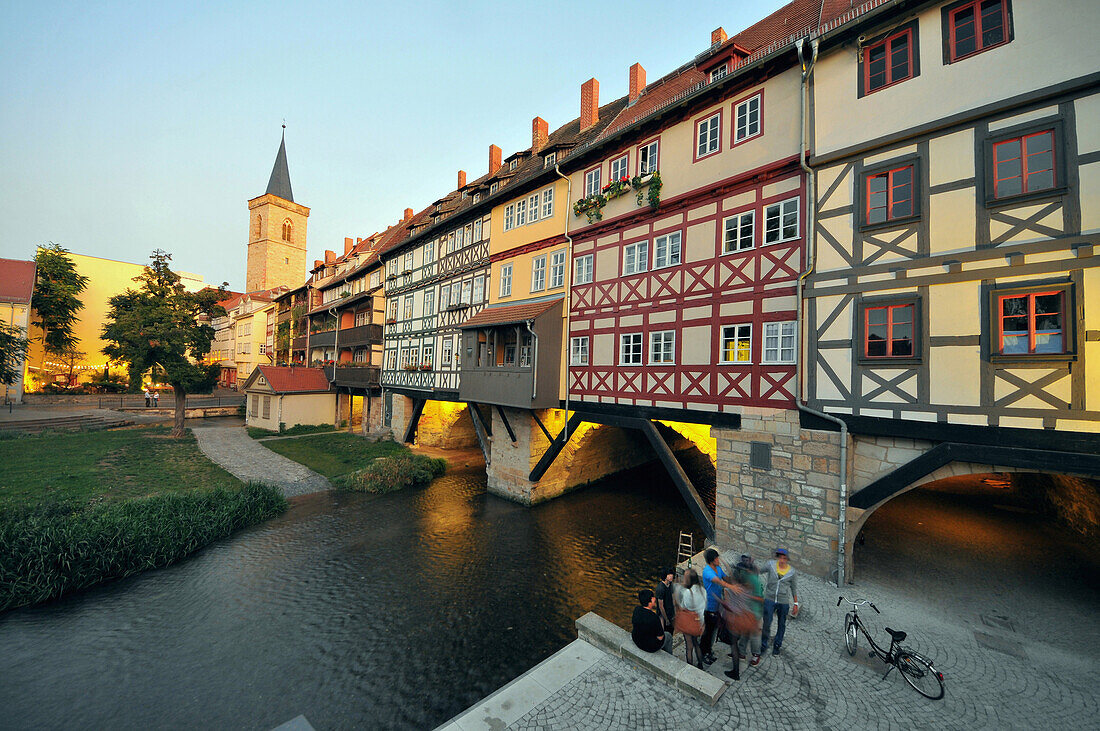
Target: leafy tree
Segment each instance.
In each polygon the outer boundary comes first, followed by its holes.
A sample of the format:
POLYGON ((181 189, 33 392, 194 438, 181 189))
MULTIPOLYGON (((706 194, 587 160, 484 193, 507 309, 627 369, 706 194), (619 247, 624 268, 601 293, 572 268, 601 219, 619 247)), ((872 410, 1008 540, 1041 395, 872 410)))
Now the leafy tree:
POLYGON ((35 260, 37 277, 32 297, 32 307, 38 318, 37 322, 44 330, 44 346, 47 351, 56 355, 75 348, 78 342, 72 328, 78 319, 77 313, 84 306, 79 295, 86 289, 88 278, 78 273, 67 249, 55 243, 37 249, 35 260))
POLYGON ((51 350, 51 352, 59 361, 59 367, 52 370, 66 374, 66 386, 76 386, 75 370, 78 364, 82 363, 87 354, 73 347, 66 347, 59 351, 55 351, 51 350))
POLYGON ((180 282, 180 277, 169 269, 171 255, 158 248, 151 256, 151 263, 134 281, 141 285, 137 290, 130 289, 108 300, 108 312, 101 336, 109 344, 102 350, 110 359, 128 362, 131 390, 139 390, 144 372, 155 366, 159 367, 162 379, 172 386, 175 398, 173 437, 183 436, 186 398, 189 393, 211 389, 219 377, 220 365, 203 365, 202 358, 209 350, 215 331, 208 323, 213 317, 226 315, 225 309, 216 303, 224 297, 224 291, 206 288, 198 292, 187 292, 180 282))
POLYGON ((28 340, 21 327, 0 323, 0 384, 10 385, 23 378, 22 364, 28 348, 28 340))

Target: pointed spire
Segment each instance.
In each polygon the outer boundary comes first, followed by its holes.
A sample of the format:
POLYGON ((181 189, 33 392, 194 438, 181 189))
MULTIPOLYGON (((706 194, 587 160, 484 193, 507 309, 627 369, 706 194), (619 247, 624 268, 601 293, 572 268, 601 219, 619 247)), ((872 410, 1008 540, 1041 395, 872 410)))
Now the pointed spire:
POLYGON ((281 142, 265 194, 273 194, 288 201, 293 202, 293 198, 285 148, 285 122, 282 126, 283 130, 281 142))

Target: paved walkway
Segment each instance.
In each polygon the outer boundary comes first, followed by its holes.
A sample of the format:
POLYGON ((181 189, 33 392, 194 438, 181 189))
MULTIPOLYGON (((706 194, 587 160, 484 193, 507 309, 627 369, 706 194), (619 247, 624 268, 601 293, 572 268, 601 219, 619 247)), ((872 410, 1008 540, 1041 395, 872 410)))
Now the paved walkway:
MULTIPOLYGON (((1047 632, 1072 631, 1051 617, 1052 625, 1014 630, 988 622, 981 615, 960 616, 937 607, 935 596, 910 596, 872 583, 846 588, 843 594, 872 598, 883 614, 859 613, 879 639, 886 625, 909 632, 906 644, 933 658, 947 682, 946 699, 932 702, 915 693, 895 671, 883 680, 884 665, 861 648, 853 659, 844 651, 842 626, 845 609, 836 607, 838 589, 821 581, 804 577, 800 587, 803 610, 798 620, 790 622, 781 656, 767 655, 759 668, 743 668, 741 681, 733 683, 714 707, 707 707, 620 659, 606 654, 564 686, 495 727, 513 729, 625 729, 669 727, 688 729, 732 728, 743 724, 755 729, 879 728, 1094 728, 1100 706, 1095 689, 1100 683, 1100 664, 1095 647, 1082 645, 1075 654, 1044 642, 1047 632)), ((486 714, 467 713, 452 720, 459 729, 488 728, 486 714)), ((717 676, 730 666, 724 645, 711 672, 717 676)))
POLYGON ((287 497, 329 490, 333 487, 326 478, 304 466, 266 448, 248 436, 243 427, 209 427, 197 426, 192 428, 200 449, 209 458, 243 481, 264 482, 279 487, 287 497))

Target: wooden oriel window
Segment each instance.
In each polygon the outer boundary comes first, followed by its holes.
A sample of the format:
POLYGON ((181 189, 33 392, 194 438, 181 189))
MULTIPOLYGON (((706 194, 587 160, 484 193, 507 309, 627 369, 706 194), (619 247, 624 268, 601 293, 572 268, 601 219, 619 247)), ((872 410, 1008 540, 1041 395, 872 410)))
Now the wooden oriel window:
POLYGON ((865 191, 865 221, 869 224, 883 223, 887 221, 911 217, 915 212, 914 190, 914 166, 910 164, 869 175, 866 180, 865 191))
POLYGON ((863 75, 865 93, 870 93, 879 89, 895 84, 913 77, 914 64, 913 60, 914 46, 912 28, 907 28, 863 49, 863 75))
POLYGON ((1006 43, 1010 40, 1010 30, 1008 0, 974 0, 946 8, 947 50, 947 61, 951 63, 1006 43))
POLYGON ((993 143, 993 172, 994 194, 997 199, 1056 188, 1057 176, 1055 157, 1055 138, 1053 128, 993 143))
POLYGON ((998 295, 996 299, 998 328, 997 352, 1004 355, 1065 354, 1067 342, 1065 327, 1066 299, 1064 290, 1058 290, 998 295))
POLYGON ((906 303, 864 307, 864 358, 913 358, 915 354, 915 336, 914 332, 916 308, 915 303, 906 303))

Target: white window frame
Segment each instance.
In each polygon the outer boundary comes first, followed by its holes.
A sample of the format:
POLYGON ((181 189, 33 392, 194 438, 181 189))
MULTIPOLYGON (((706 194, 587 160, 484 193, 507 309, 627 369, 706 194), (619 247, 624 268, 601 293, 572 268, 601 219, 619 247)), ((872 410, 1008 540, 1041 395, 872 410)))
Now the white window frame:
POLYGON ((553 167, 556 163, 556 151, 547 154, 544 158, 544 168, 548 168, 553 167))
POLYGON ((446 310, 450 307, 450 286, 445 284, 440 287, 439 294, 439 311, 442 312, 446 310))
POLYGON ((499 297, 503 298, 511 296, 512 290, 512 284, 513 264, 509 262, 501 266, 500 271, 500 278, 499 297))
POLYGON ((623 249, 622 274, 625 276, 641 273, 648 271, 648 240, 644 240, 625 245, 623 249), (635 262, 632 267, 628 266, 629 261, 635 262))
POLYGON ((472 302, 472 280, 467 280, 462 282, 461 289, 461 304, 469 306, 472 302))
POLYGON ((434 344, 424 344, 421 346, 420 359, 420 363, 423 364, 433 365, 434 353, 434 344))
POLYGON ((431 289, 426 289, 423 294, 423 314, 426 316, 435 314, 435 292, 431 289))
POLYGON ((396 370, 397 364, 397 350, 393 349, 386 350, 386 361, 385 370, 396 370))
POLYGON ((547 259, 546 255, 541 255, 532 259, 531 276, 531 285, 530 292, 536 292, 546 290, 546 277, 547 259))
POLYGON ((548 288, 552 289, 565 286, 566 258, 566 251, 563 249, 551 253, 550 258, 550 275, 548 288))
POLYGON ((748 250, 754 248, 756 228, 755 221, 755 210, 748 210, 726 217, 723 221, 723 237, 722 254, 730 254, 748 250), (748 239, 746 244, 744 236, 745 221, 748 221, 748 239), (734 238, 731 240, 729 227, 732 221, 734 225, 734 238))
POLYGON ((676 330, 671 330, 650 332, 649 345, 649 364, 654 365, 670 365, 675 364, 676 330))
POLYGON ((635 333, 624 333, 620 334, 620 343, 619 362, 621 366, 639 366, 643 365, 644 353, 644 342, 643 333, 637 332, 635 333))
POLYGON ((764 323, 764 337, 761 362, 767 364, 795 364, 797 356, 797 329, 795 321, 777 321, 764 323), (784 351, 789 351, 789 356, 784 357, 784 351), (768 344, 774 341, 774 345, 768 344), (787 341, 790 345, 784 345, 787 341))
POLYGON ((528 224, 534 223, 539 219, 540 207, 540 193, 536 193, 528 197, 527 211, 528 209, 528 224))
POLYGON ((585 366, 589 365, 589 336, 579 336, 570 338, 570 366, 585 366))
POLYGON ((541 217, 545 219, 553 216, 554 210, 554 187, 549 187, 542 191, 542 204, 541 217))
POLYGON ((682 237, 681 232, 676 231, 658 236, 654 239, 654 270, 678 265, 682 263, 682 237), (662 259, 662 247, 664 255, 662 259))
POLYGON ((752 364, 752 323, 733 323, 735 324, 725 325, 720 328, 719 333, 720 340, 719 347, 719 362, 723 364, 737 364, 741 365, 752 364), (736 355, 738 349, 737 344, 746 339, 748 343, 748 360, 727 360, 726 355, 727 351, 726 344, 728 340, 733 340, 735 344, 734 350, 736 355), (727 331, 733 331, 732 337, 727 337, 727 331), (742 333, 747 333, 747 336, 743 337, 742 333))
POLYGON ((414 302, 413 295, 409 294, 404 296, 403 303, 403 309, 402 311, 404 320, 409 320, 413 318, 414 308, 414 302))
POLYGON ((413 251, 409 251, 404 255, 404 259, 403 263, 404 271, 411 271, 415 268, 414 253, 413 251))
POLYGON ((576 285, 590 284, 593 280, 594 266, 594 256, 592 253, 579 256, 574 259, 575 267, 573 284, 576 285))
POLYGON ((426 243, 424 247, 424 252, 423 256, 425 264, 430 263, 434 261, 436 240, 433 240, 426 243))
POLYGON ((734 144, 738 144, 758 136, 762 135, 762 93, 758 93, 734 105, 734 144), (744 113, 744 124, 742 124, 742 117, 744 113), (752 128, 755 123, 755 132, 752 128), (752 106, 755 101, 755 108, 752 106))
POLYGON ((721 79, 728 75, 728 64, 722 64, 722 65, 712 70, 710 74, 710 82, 712 83, 721 79))
POLYGON ((601 175, 602 167, 598 167, 586 172, 584 178, 584 186, 585 198, 600 192, 601 184, 601 175))
POLYGON ((638 148, 638 175, 644 175, 657 171, 657 163, 659 163, 659 140, 654 140, 649 143, 638 148))
POLYGON ((624 178, 629 179, 629 153, 624 153, 610 162, 610 173, 609 182, 613 182, 624 178), (617 174, 616 170, 616 166, 620 167, 617 174))
POLYGON ((715 154, 721 150, 721 112, 717 111, 708 117, 699 121, 696 128, 696 160, 715 154))
POLYGON ((492 195, 498 192, 499 188, 499 181, 495 181, 490 184, 489 194, 492 195))
POLYGON ((478 275, 473 278, 472 300, 472 304, 481 304, 485 298, 485 279, 484 275, 478 275))
POLYGON ((482 219, 478 219, 473 222, 473 236, 474 242, 478 242, 482 240, 482 219))
POLYGON ((453 340, 449 337, 445 337, 441 343, 441 352, 440 367, 450 367, 452 364, 453 340))
POLYGON ((764 229, 763 244, 774 244, 797 239, 800 231, 800 199, 796 197, 765 206, 764 213, 764 229), (793 234, 783 235, 789 227, 782 222, 791 212, 792 208, 794 216, 793 234), (772 233, 776 233, 776 238, 769 238, 772 233), (776 225, 772 227, 773 219, 776 225))
POLYGON ((518 159, 514 159, 510 161, 509 162, 509 171, 513 171, 517 169, 518 165, 518 159))
POLYGON ((515 227, 526 225, 527 221, 527 217, 526 213, 527 203, 527 199, 522 199, 515 202, 516 217, 515 218, 515 227))
POLYGON ((504 220, 503 231, 509 231, 515 227, 515 204, 508 204, 504 210, 504 220))

